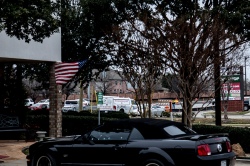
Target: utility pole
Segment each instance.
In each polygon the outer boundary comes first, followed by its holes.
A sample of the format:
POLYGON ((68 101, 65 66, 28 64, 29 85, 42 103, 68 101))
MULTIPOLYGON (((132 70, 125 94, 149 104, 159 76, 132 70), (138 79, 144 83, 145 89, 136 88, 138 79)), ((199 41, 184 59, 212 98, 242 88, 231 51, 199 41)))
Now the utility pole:
POLYGON ((80 90, 79 103, 79 112, 83 110, 83 88, 82 81, 80 81, 80 90))
POLYGON ((0 64, 0 110, 4 110, 4 97, 5 99, 4 94, 4 64, 2 61, 0 64))
POLYGON ((247 58, 246 56, 244 60, 245 66, 244 64, 245 68, 245 78, 244 82, 245 86, 244 85, 245 89, 245 95, 247 95, 247 85, 246 72, 246 62, 247 58))
MULTIPOLYGON (((215 95, 215 118, 216 126, 220 126, 222 125, 221 120, 221 91, 220 93, 221 87, 220 69, 221 61, 219 49, 219 35, 221 34, 215 33, 213 37, 213 46, 215 51, 214 52, 214 75, 215 83, 214 81, 215 95)), ((214 23, 215 25, 218 24, 219 18, 217 14, 218 14, 218 11, 216 11, 213 16, 215 17, 213 18, 215 23, 214 23)), ((215 10, 219 10, 217 8, 219 5, 218 0, 213 0, 213 7, 215 10)))

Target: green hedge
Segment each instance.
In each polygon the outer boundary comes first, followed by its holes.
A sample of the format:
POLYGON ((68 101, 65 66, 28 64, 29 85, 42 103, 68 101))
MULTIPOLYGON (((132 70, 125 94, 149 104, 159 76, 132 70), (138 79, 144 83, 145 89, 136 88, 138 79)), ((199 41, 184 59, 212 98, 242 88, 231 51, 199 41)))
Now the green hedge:
POLYGON ((231 142, 231 144, 234 144, 239 143, 242 147, 245 152, 248 153, 250 152, 250 129, 248 128, 237 127, 225 126, 221 126, 203 125, 193 125, 193 130, 200 134, 206 134, 223 133, 227 133, 229 134, 229 138, 231 142))
MULTIPOLYGON (((97 113, 93 113, 93 114, 87 111, 83 111, 79 113, 74 111, 70 111, 62 114, 62 134, 63 136, 70 135, 82 134, 92 129, 97 126, 98 126, 98 115, 97 113)), ((30 131, 32 135, 35 132, 40 130, 49 132, 49 117, 48 113, 44 112, 40 112, 40 116, 38 112, 32 112, 27 115, 26 120, 26 126, 29 131, 30 131)), ((115 119, 119 119, 130 118, 127 114, 119 112, 110 112, 108 113, 101 113, 100 116, 100 122, 101 124, 107 121, 115 119)))
MULTIPOLYGON (((98 113, 90 113, 84 111, 80 113, 73 112, 63 113, 62 120, 62 136, 70 135, 81 134, 86 132, 92 129, 98 125, 98 113)), ((229 133, 229 138, 232 144, 239 143, 243 148, 246 153, 250 153, 250 129, 248 128, 235 127, 223 126, 203 125, 193 125, 193 130, 200 134, 229 133)), ((39 130, 43 130, 49 132, 49 116, 46 114, 39 115, 29 114, 26 118, 26 123, 30 130, 34 132, 39 130)), ((126 114, 118 112, 112 112, 110 113, 101 113, 100 123, 102 124, 107 121, 115 119, 122 119, 130 117, 126 114)))

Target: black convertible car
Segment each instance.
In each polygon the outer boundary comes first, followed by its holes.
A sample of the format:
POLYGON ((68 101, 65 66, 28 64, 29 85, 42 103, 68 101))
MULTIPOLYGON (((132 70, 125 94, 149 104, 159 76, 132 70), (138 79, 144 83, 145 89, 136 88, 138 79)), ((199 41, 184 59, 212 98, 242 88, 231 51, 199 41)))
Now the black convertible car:
POLYGON ((195 132, 181 123, 166 120, 156 119, 128 119, 122 120, 110 121, 83 135, 66 137, 37 142, 29 147, 29 155, 27 155, 27 162, 28 166, 52 166, 61 165, 102 166, 156 166, 181 166, 185 165, 196 166, 235 166, 235 155, 232 151, 230 141, 227 136, 227 134, 200 135, 195 132))

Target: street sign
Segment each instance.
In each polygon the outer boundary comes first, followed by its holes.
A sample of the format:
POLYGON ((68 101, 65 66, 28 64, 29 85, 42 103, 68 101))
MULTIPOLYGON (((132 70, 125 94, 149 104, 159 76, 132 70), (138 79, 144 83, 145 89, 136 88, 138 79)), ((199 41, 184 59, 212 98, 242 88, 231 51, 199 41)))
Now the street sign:
POLYGON ((103 93, 101 92, 97 92, 97 97, 98 103, 96 104, 103 104, 103 93))

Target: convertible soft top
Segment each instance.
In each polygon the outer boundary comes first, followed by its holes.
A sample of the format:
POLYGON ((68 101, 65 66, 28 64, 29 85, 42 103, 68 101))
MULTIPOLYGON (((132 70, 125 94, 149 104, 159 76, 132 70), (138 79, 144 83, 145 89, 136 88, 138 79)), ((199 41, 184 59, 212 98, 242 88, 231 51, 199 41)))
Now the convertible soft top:
POLYGON ((141 125, 150 126, 159 127, 163 127, 171 125, 183 125, 182 123, 168 120, 160 119, 144 118, 134 118, 130 119, 124 119, 109 121, 104 124, 117 125, 125 125, 136 126, 141 125))
MULTIPOLYGON (((127 129, 131 129, 135 128, 139 130, 146 140, 147 139, 163 139, 172 137, 165 131, 164 132, 164 127, 171 126, 175 126, 182 129, 182 130, 186 130, 184 125, 182 123, 161 119, 141 118, 134 118, 132 119, 125 119, 109 121, 104 124, 107 128, 111 128, 116 127, 127 129)), ((187 133, 190 133, 190 131, 187 131, 187 133)))

